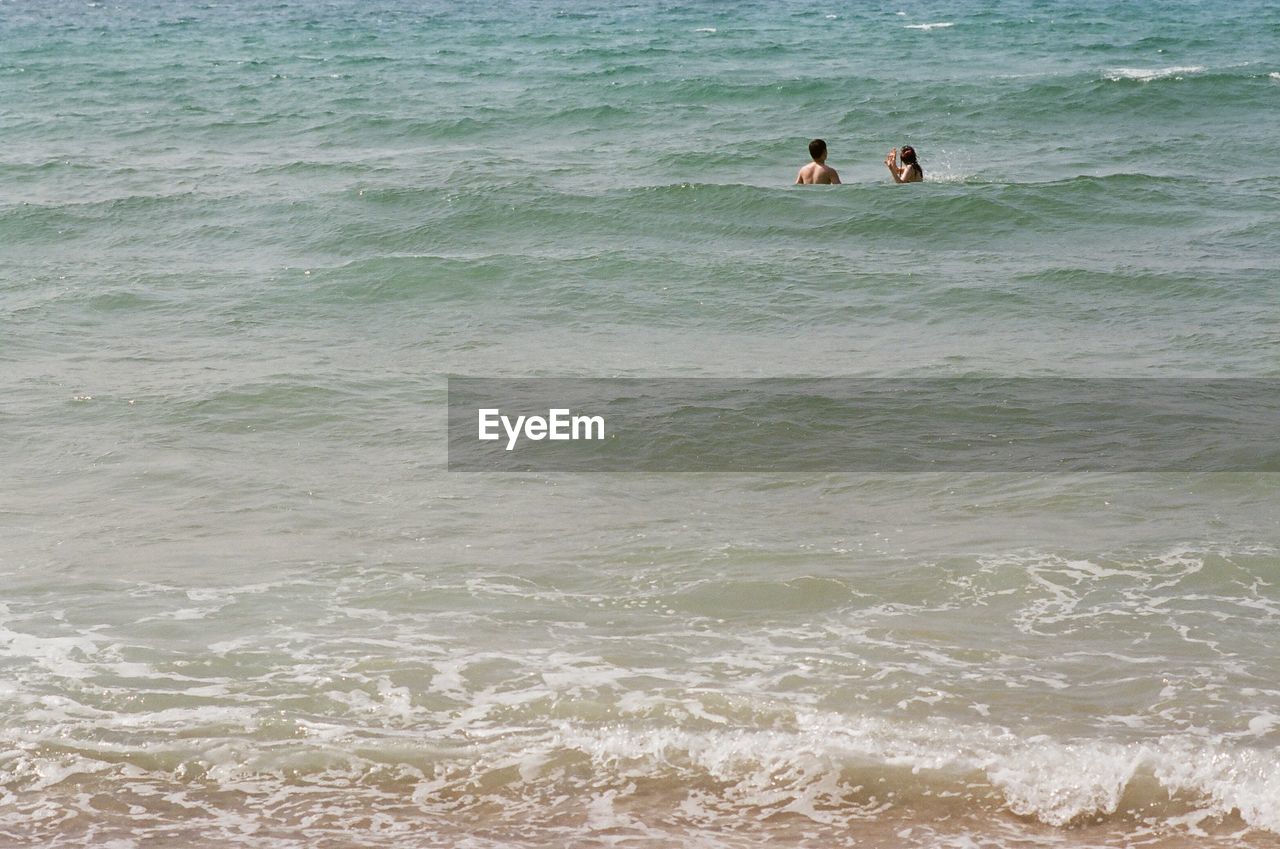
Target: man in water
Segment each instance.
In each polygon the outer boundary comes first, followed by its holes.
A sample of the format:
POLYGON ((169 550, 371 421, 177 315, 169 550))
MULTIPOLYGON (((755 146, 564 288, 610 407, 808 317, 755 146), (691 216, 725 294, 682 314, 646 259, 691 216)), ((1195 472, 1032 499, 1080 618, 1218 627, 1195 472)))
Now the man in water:
POLYGON ((814 139, 809 144, 809 151, 813 161, 801 168, 797 175, 796 184, 840 184, 840 179, 837 171, 824 163, 827 157, 827 147, 825 141, 821 139, 814 139))

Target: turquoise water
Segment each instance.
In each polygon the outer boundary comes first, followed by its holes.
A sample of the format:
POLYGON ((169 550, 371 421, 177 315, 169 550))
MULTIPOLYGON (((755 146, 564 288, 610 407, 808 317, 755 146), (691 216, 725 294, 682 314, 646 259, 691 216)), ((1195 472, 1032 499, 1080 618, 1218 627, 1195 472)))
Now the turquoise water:
POLYGON ((445 376, 768 377, 1280 377, 1280 59, 1280 8, 1259 2, 903 4, 175 2, 0 2, 0 796, 0 845, 369 846, 1280 846, 1280 513, 1275 475, 459 475, 445 471, 445 376), (811 137, 825 137, 845 186, 792 187, 811 137), (904 142, 919 150, 927 182, 894 187, 881 160, 904 142))

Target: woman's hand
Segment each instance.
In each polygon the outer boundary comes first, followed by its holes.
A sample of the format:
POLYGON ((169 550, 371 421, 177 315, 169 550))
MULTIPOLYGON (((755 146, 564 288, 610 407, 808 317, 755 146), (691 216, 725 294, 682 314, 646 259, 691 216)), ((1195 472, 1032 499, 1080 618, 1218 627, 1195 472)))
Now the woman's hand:
POLYGON ((900 183, 904 182, 902 175, 897 164, 898 149, 895 147, 888 155, 885 160, 885 163, 888 168, 895 183, 900 183))

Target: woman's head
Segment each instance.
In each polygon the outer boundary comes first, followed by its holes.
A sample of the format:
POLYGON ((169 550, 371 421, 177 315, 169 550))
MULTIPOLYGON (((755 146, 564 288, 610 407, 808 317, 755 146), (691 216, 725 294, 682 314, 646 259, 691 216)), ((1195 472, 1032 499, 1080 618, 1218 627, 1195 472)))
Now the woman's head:
POLYGON ((902 163, 905 165, 913 165, 917 164, 917 160, 916 153, 913 147, 909 145, 904 145, 901 149, 900 155, 902 163))

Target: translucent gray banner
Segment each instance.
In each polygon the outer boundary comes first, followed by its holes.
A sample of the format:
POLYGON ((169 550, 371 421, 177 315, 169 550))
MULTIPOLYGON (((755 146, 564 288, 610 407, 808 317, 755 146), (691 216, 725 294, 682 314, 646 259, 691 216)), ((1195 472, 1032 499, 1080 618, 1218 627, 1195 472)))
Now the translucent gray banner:
POLYGON ((500 379, 462 377, 448 379, 450 471, 484 472, 1280 472, 1280 379, 1071 379, 1067 378, 807 379, 500 379))

